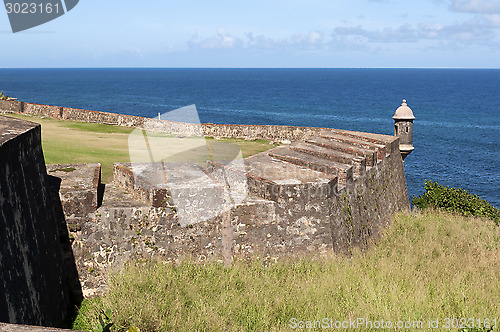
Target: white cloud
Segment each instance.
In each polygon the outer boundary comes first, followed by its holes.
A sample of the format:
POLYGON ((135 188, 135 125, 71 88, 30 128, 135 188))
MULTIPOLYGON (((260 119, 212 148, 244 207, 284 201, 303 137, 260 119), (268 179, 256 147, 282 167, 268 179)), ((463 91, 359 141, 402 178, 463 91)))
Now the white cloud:
POLYGON ((324 41, 324 37, 322 32, 314 30, 309 32, 308 34, 295 34, 290 37, 287 44, 292 47, 300 47, 300 46, 308 48, 312 48, 321 47, 324 41))
POLYGON ((497 36, 492 26, 500 26, 500 15, 490 15, 487 22, 484 18, 479 17, 463 23, 448 25, 445 26, 437 23, 422 23, 415 26, 408 24, 402 25, 396 28, 388 27, 377 30, 370 30, 366 29, 361 26, 349 27, 339 27, 335 28, 331 38, 335 41, 348 41, 353 45, 361 45, 399 43, 414 43, 427 40, 430 41, 455 42, 471 44, 482 44, 486 42, 496 40, 497 36))
POLYGON ((361 42, 363 40, 367 42, 376 43, 386 43, 413 42, 417 40, 417 34, 414 28, 410 24, 406 24, 397 28, 387 27, 380 30, 367 30, 360 26, 352 27, 338 27, 334 29, 333 37, 340 36, 346 36, 359 37, 361 42))
MULTIPOLYGON (((192 48, 216 50, 229 50, 279 52, 283 51, 300 52, 320 52, 325 54, 340 51, 374 52, 378 50, 394 50, 400 44, 410 47, 423 49, 440 45, 450 45, 450 49, 460 47, 470 48, 474 45, 479 45, 493 49, 495 44, 499 44, 498 29, 500 25, 500 14, 491 13, 485 14, 473 13, 468 21, 451 24, 442 24, 434 18, 428 18, 429 22, 397 25, 378 28, 369 28, 363 25, 347 26, 335 26, 329 31, 313 30, 302 33, 295 33, 278 37, 266 34, 251 32, 238 35, 225 29, 218 29, 214 34, 202 36, 196 35, 192 37, 188 44, 192 48)), ((492 10, 500 5, 500 0, 434 0, 438 1, 446 1, 457 10, 481 11, 488 9, 492 10)))
POLYGON ((500 1, 490 0, 453 0, 450 7, 453 11, 471 13, 496 14, 500 13, 500 1))
POLYGON ((218 29, 216 34, 212 36, 199 40, 198 35, 194 35, 188 43, 191 48, 208 49, 231 49, 241 47, 243 43, 242 39, 235 37, 230 34, 224 29, 218 29))
POLYGON ((440 37, 441 31, 443 30, 443 26, 441 24, 431 23, 423 23, 419 25, 420 30, 420 34, 422 38, 432 39, 436 39, 440 37))
POLYGON ((486 24, 493 28, 500 28, 500 14, 485 14, 484 17, 486 24))
POLYGON ((350 36, 335 34, 331 34, 332 39, 329 45, 336 51, 348 51, 367 52, 371 50, 367 45, 365 40, 362 40, 358 37, 354 36, 350 36))
POLYGON ((486 41, 489 41, 494 39, 496 35, 494 31, 483 24, 474 20, 460 24, 452 25, 444 27, 439 31, 439 38, 447 40, 452 40, 465 42, 473 44, 474 43, 482 43, 486 41))
POLYGON ((280 49, 286 47, 286 39, 279 40, 263 35, 255 35, 251 32, 246 34, 246 47, 260 49, 266 49, 270 50, 275 49, 280 49))
POLYGON ((314 30, 304 34, 294 34, 288 37, 282 38, 275 38, 261 34, 257 35, 251 32, 247 33, 242 37, 237 37, 229 33, 223 29, 219 29, 216 34, 208 37, 202 38, 195 34, 188 43, 191 48, 208 49, 234 49, 241 48, 266 49, 270 50, 275 49, 288 49, 292 48, 301 49, 312 49, 321 48, 324 44, 324 35, 321 31, 314 30))

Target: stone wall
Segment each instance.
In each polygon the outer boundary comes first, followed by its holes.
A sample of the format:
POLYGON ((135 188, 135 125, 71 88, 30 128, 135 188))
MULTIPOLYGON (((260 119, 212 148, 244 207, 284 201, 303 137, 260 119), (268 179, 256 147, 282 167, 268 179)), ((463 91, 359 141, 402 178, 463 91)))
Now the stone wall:
POLYGON ((377 238, 380 231, 390 223, 395 212, 402 211, 409 211, 410 207, 403 164, 398 148, 396 153, 392 153, 380 161, 363 176, 349 182, 345 188, 332 198, 332 236, 333 250, 337 251, 348 252, 355 247, 366 248, 372 240, 377 238))
MULTIPOLYGON (((10 113, 14 112, 42 117, 49 117, 57 119, 81 122, 122 126, 134 128, 143 128, 150 131, 161 132, 177 135, 202 136, 220 138, 224 137, 231 138, 240 138, 249 140, 262 139, 279 142, 285 140, 293 141, 301 139, 307 136, 312 136, 317 135, 326 129, 333 130, 328 128, 305 127, 273 125, 250 125, 228 124, 213 124, 209 123, 201 124, 201 132, 198 124, 194 124, 154 119, 142 117, 105 112, 63 107, 22 102, 17 101, 0 101, 0 112, 10 113)), ((356 132, 341 130, 334 130, 341 133, 351 133, 355 136, 356 132)), ((390 148, 395 149, 394 143, 388 140, 384 143, 392 144, 390 148)), ((371 134, 375 137, 381 136, 376 134, 371 134)), ((381 138, 374 138, 375 141, 381 138)))
POLYGON ((375 239, 383 228, 390 223, 394 212, 409 209, 409 205, 402 161, 398 150, 388 155, 367 170, 365 174, 347 182, 345 187, 339 187, 336 181, 305 185, 291 184, 282 186, 270 183, 249 184, 253 189, 251 194, 228 213, 206 221, 186 226, 180 226, 175 209, 171 207, 154 207, 151 200, 138 192, 128 165, 115 165, 115 188, 106 189, 103 205, 93 215, 92 221, 84 224, 81 230, 73 233, 75 239, 74 248, 83 288, 86 296, 98 294, 105 290, 105 274, 111 268, 115 268, 130 259, 142 259, 155 258, 164 261, 176 261, 184 257, 190 257, 199 261, 211 260, 223 261, 225 254, 243 259, 255 256, 270 260, 285 256, 317 254, 336 252, 350 253, 354 247, 365 248, 375 239), (124 189, 132 196, 141 199, 133 204, 124 204, 124 189), (224 225, 225 217, 229 217, 229 226, 224 225))
POLYGON ((2 101, 0 104, 0 112, 13 112, 37 116, 81 122, 94 123, 123 126, 135 128, 144 126, 147 121, 147 130, 175 134, 199 136, 203 135, 209 137, 225 137, 249 139, 264 139, 273 141, 292 140, 297 140, 307 135, 311 135, 318 132, 320 128, 286 126, 268 125, 246 125, 224 124, 202 124, 202 132, 199 132, 199 124, 193 124, 153 119, 135 116, 96 111, 30 103, 17 101, 2 101))
POLYGON ((69 283, 60 241, 64 235, 60 230, 47 179, 47 172, 45 167, 41 144, 41 134, 40 125, 25 121, 0 116, 0 287, 0 322, 29 324, 49 326, 61 326, 71 305, 71 292, 68 288, 69 283))
POLYGON ((3 112, 12 112, 21 113, 23 110, 23 102, 13 101, 0 100, 0 113, 3 112))
MULTIPOLYGON (((143 259, 154 258, 164 261, 176 261, 187 256, 200 261, 213 260, 226 262, 227 257, 245 259, 256 256, 269 260, 275 260, 280 257, 341 252, 349 254, 355 248, 364 248, 377 238, 381 230, 390 223, 395 212, 409 209, 409 205, 403 164, 398 146, 398 138, 367 133, 343 132, 342 138, 351 137, 351 143, 364 146, 360 153, 373 159, 368 166, 364 165, 357 174, 350 172, 354 167, 352 158, 345 158, 346 168, 339 168, 348 175, 343 177, 338 173, 321 172, 305 167, 302 162, 293 164, 277 159, 284 150, 296 147, 315 149, 300 142, 266 151, 245 159, 245 171, 230 168, 214 161, 208 162, 207 175, 219 183, 238 183, 230 180, 244 174, 248 188, 248 196, 228 211, 208 220, 184 226, 179 220, 178 207, 170 202, 170 191, 153 180, 148 182, 136 177, 130 163, 115 164, 113 184, 107 185, 102 206, 92 215, 91 221, 83 225, 82 230, 74 233, 74 248, 84 292, 88 296, 98 294, 105 290, 105 273, 130 259, 143 259)), ((204 198, 204 182, 200 180, 197 195, 189 195, 193 205, 204 198)), ((322 134, 333 136, 339 131, 331 130, 322 134)), ((155 179, 154 175, 140 171, 148 179, 155 179)), ((330 156, 337 155, 338 151, 330 150, 330 156)), ((305 154, 304 158, 314 159, 313 155, 305 154)), ((181 170, 180 166, 174 163, 171 167, 181 170)))
MULTIPOLYGON (((155 183, 138 183, 127 164, 115 165, 114 175, 115 181, 106 188, 102 205, 73 232, 74 241, 73 246, 85 295, 90 296, 103 290, 105 271, 131 258, 156 257, 166 261, 174 261, 184 256, 191 256, 201 260, 222 260, 228 257, 250 257, 256 255, 273 259, 280 256, 328 252, 332 251, 349 253, 354 247, 366 247, 391 220, 393 213, 410 208, 398 137, 324 128, 277 126, 201 124, 202 132, 199 125, 151 119, 110 113, 16 102, 0 105, 0 110, 78 121, 135 127, 147 126, 147 130, 183 135, 253 139, 265 139, 273 141, 291 141, 289 146, 282 146, 245 159, 245 176, 249 189, 249 197, 228 212, 207 221, 181 227, 175 207, 171 205, 168 193, 155 183), (280 178, 284 171, 293 175, 287 178, 280 178)), ((211 162, 207 168, 216 179, 220 172, 225 172, 225 176, 240 176, 226 166, 211 162)))

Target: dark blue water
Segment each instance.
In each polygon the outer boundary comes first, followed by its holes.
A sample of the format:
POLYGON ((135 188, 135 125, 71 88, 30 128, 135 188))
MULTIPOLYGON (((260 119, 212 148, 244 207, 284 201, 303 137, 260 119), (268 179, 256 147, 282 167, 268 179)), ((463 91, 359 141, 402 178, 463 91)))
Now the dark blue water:
POLYGON ((388 134, 393 135, 393 114, 403 98, 406 98, 416 117, 414 125, 414 152, 406 159, 405 166, 410 197, 422 193, 425 178, 442 184, 467 189, 500 208, 500 70, 404 69, 0 69, 0 91, 24 101, 151 117, 190 104, 196 104, 203 122, 253 124, 273 124, 328 127, 388 134))

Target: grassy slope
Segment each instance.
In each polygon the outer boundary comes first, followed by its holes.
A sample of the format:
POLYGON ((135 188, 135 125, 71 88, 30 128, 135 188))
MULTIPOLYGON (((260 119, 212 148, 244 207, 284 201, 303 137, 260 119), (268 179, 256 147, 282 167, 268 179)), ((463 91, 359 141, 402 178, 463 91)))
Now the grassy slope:
POLYGON ((306 259, 275 263, 268 267, 257 260, 248 263, 236 262, 232 268, 226 270, 218 263, 198 264, 186 262, 177 265, 141 262, 129 265, 120 272, 109 277, 109 293, 102 298, 86 300, 75 323, 75 328, 90 329, 96 326, 100 310, 111 309, 115 330, 125 330, 132 325, 143 331, 194 331, 198 330, 217 331, 267 331, 290 330, 289 325, 292 318, 303 320, 320 320, 325 317, 337 320, 347 320, 360 317, 374 321, 427 321, 439 319, 442 325, 445 318, 482 318, 497 319, 497 329, 500 323, 500 228, 491 221, 464 217, 431 211, 416 215, 398 215, 381 240, 367 251, 354 253, 352 258, 338 257, 306 259))
MULTIPOLYGON (((102 164, 102 174, 103 182, 108 182, 112 180, 112 165, 116 162, 129 162, 128 139, 132 129, 128 128, 108 125, 73 122, 44 118, 32 117, 16 114, 11 116, 35 122, 42 124, 42 143, 46 164, 67 163, 94 163, 98 162, 102 164)), ((219 140, 207 139, 209 146, 218 146, 223 142, 236 144, 241 148, 242 156, 246 157, 273 147, 268 141, 247 141, 239 139, 225 139, 219 140)), ((206 150, 201 151, 194 151, 195 156, 190 156, 201 162, 206 155, 206 150)))

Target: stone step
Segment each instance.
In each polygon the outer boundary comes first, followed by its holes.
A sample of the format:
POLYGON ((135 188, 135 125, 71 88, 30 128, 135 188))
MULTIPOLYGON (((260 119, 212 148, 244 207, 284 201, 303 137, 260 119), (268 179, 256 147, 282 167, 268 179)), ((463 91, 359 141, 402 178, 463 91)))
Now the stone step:
POLYGON ((180 224, 185 225, 202 220, 207 220, 218 214, 225 204, 230 204, 231 200, 226 197, 225 185, 219 182, 209 173, 197 163, 193 162, 167 163, 158 162, 154 163, 115 164, 114 171, 114 181, 120 186, 126 188, 135 195, 135 197, 154 207, 177 208, 180 224))
POLYGON ((350 131, 335 129, 331 129, 332 132, 338 133, 343 135, 352 137, 358 139, 364 140, 368 142, 374 143, 386 146, 386 153, 391 153, 396 152, 396 150, 399 146, 399 142, 393 138, 394 136, 379 134, 370 133, 362 132, 350 131))
POLYGON ((394 141, 394 136, 364 132, 351 131, 347 130, 335 129, 328 129, 330 130, 323 132, 328 135, 329 132, 344 135, 374 143, 384 145, 386 145, 392 141, 394 141))
POLYGON ((351 165, 344 163, 340 163, 335 161, 299 151, 287 146, 280 146, 268 152, 271 157, 291 163, 300 166, 304 166, 320 172, 332 174, 338 176, 338 183, 344 185, 353 178, 353 168, 351 165))
POLYGON ((265 151, 245 159, 245 171, 233 168, 229 165, 211 161, 208 162, 208 169, 212 174, 221 173, 225 173, 227 178, 237 178, 245 175, 249 193, 253 194, 266 199, 274 201, 278 201, 278 199, 302 199, 301 197, 305 195, 312 199, 319 197, 325 198, 330 195, 335 191, 338 184, 338 178, 335 174, 320 172, 307 167, 297 165, 274 158, 269 155, 269 151, 265 151))
POLYGON ((105 185, 103 199, 101 207, 103 208, 124 207, 137 208, 147 206, 147 204, 141 200, 137 199, 135 195, 129 191, 129 189, 121 187, 114 182, 105 185))
POLYGON ((291 149, 314 156, 334 161, 340 163, 351 165, 353 165, 353 175, 357 177, 365 173, 366 169, 366 158, 331 149, 321 146, 310 143, 300 141, 290 146, 291 149))
POLYGON ((374 166, 376 159, 376 150, 372 149, 364 148, 341 142, 321 137, 310 137, 305 139, 305 142, 318 146, 337 151, 356 156, 366 158, 366 166, 374 166))
POLYGON ((342 143, 345 143, 354 146, 366 149, 375 150, 377 154, 377 160, 381 160, 385 157, 386 153, 386 146, 381 144, 369 142, 365 140, 346 135, 342 133, 331 132, 331 133, 325 132, 327 133, 322 133, 321 137, 324 138, 342 143))
POLYGON ((96 210, 100 202, 99 192, 101 184, 101 165, 97 163, 92 164, 50 164, 46 165, 47 173, 50 187, 52 191, 59 193, 60 199, 65 216, 85 217, 87 214, 96 210))

